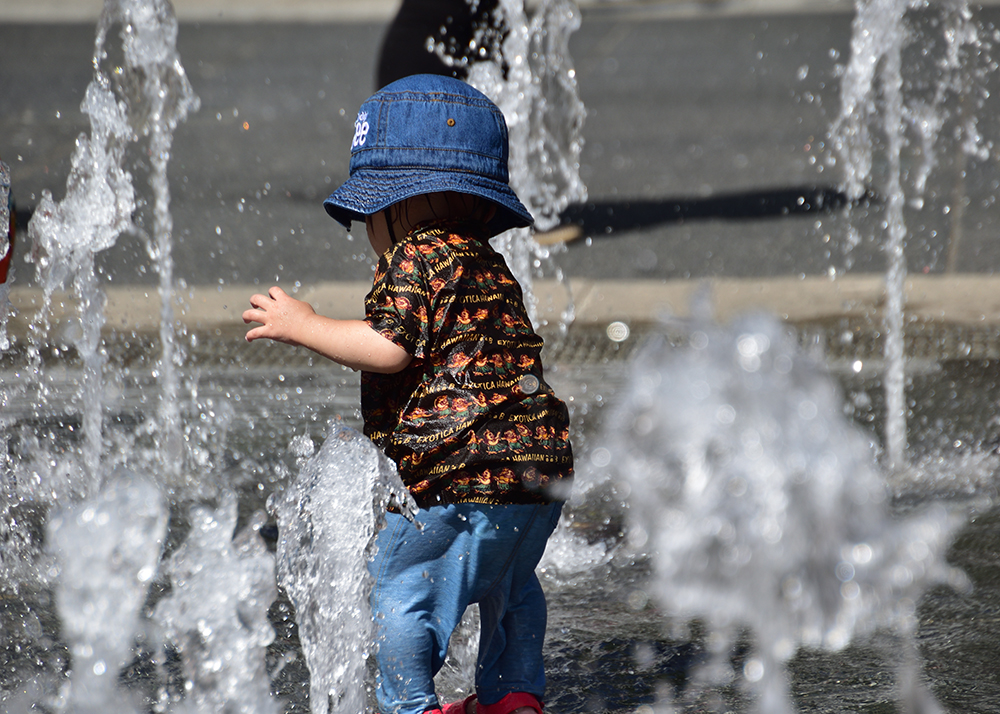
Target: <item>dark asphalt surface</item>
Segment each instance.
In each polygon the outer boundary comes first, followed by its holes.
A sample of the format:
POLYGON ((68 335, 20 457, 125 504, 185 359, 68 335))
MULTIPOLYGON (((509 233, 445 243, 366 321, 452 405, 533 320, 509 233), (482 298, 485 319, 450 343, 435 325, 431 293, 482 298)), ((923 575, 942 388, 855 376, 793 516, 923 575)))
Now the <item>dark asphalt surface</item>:
MULTIPOLYGON (((583 224, 587 235, 555 258, 568 276, 616 279, 821 274, 832 269, 878 273, 885 264, 872 227, 853 248, 838 186, 842 173, 833 161, 828 133, 839 108, 839 66, 850 57, 851 16, 820 14, 668 19, 605 6, 586 11, 571 44, 581 95, 588 111, 582 167, 591 203, 572 209, 566 218, 583 224)), ((356 107, 371 93, 383 24, 181 24, 178 48, 202 107, 176 133, 171 167, 176 275, 191 284, 356 280, 371 275, 371 257, 363 234, 352 239, 322 211, 321 200, 345 175, 356 107)), ((11 165, 18 208, 30 212, 45 187, 62 196, 75 137, 88 126, 78 108, 90 76, 94 28, 89 25, 7 25, 0 27, 0 156, 11 165)), ((1000 178, 995 161, 960 160, 953 135, 959 107, 977 107, 975 95, 959 101, 957 93, 944 104, 950 109, 924 208, 909 210, 908 258, 913 272, 991 271, 1000 264, 994 198, 1000 178)), ((907 51, 908 86, 914 98, 928 94, 927 73, 922 68, 943 52, 930 16, 914 19, 919 42, 907 51)), ((117 282, 153 282, 141 243, 126 235, 101 260, 117 282)), ((997 136, 995 99, 974 110, 984 142, 997 136)), ((968 74, 989 65, 991 47, 984 44, 970 56, 968 74)), ((16 279, 29 283, 34 269, 20 261, 28 246, 20 242, 16 279)), ((903 161, 908 170, 924 159, 913 141, 903 161)), ((878 199, 857 209, 878 226, 878 199)), ((983 28, 998 14, 987 9, 978 13, 983 28)), ((992 72, 984 72, 983 88, 996 83, 992 72)))

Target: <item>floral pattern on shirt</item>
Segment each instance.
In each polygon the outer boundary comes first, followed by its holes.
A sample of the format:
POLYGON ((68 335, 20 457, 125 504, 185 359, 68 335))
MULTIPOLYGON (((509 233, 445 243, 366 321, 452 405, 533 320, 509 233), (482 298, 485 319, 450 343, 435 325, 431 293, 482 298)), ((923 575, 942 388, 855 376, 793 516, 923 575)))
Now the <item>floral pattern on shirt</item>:
POLYGON ((378 262, 373 288, 365 300, 366 320, 372 328, 414 356, 408 367, 395 374, 362 373, 362 410, 366 433, 397 464, 401 477, 421 506, 458 502, 529 503, 552 501, 550 487, 573 476, 568 411, 544 380, 540 355, 543 343, 529 323, 520 288, 503 259, 475 225, 437 223, 417 229, 393 246, 378 262))

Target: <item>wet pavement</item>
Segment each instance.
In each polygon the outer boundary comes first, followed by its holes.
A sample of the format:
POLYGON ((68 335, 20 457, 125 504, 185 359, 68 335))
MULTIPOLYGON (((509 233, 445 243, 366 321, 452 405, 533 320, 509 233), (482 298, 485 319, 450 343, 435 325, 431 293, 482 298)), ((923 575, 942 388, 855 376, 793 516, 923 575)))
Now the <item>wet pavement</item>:
MULTIPOLYGON (((601 404, 612 401, 634 341, 614 343, 601 336, 609 319, 652 320, 663 305, 682 311, 704 277, 711 277, 720 316, 762 303, 791 320, 831 326, 830 358, 854 361, 880 351, 869 339, 879 309, 883 255, 873 236, 852 245, 827 134, 839 106, 839 68, 849 51, 851 16, 847 10, 761 9, 741 14, 732 2, 712 14, 698 4, 654 3, 587 5, 571 46, 588 115, 582 167, 591 201, 567 212, 566 220, 582 224, 585 236, 555 257, 573 285, 579 315, 597 325, 555 344, 559 391, 595 430, 601 404)), ((231 329, 190 333, 189 365, 205 379, 191 395, 212 407, 240 393, 238 423, 252 426, 229 436, 231 450, 262 456, 255 473, 265 473, 278 457, 275 448, 334 414, 355 414, 356 379, 314 364, 304 353, 239 342, 238 306, 254 283, 303 284, 303 294, 329 314, 356 314, 372 266, 365 238, 352 239, 322 211, 321 199, 344 174, 356 107, 372 91, 375 60, 386 17, 316 19, 303 13, 296 22, 181 21, 179 51, 203 106, 177 132, 171 169, 177 277, 190 286, 179 293, 189 322, 231 329)), ((924 365, 947 354, 940 371, 914 379, 914 440, 928 450, 995 437, 998 339, 976 342, 1000 316, 1000 291, 992 273, 999 261, 993 205, 997 170, 990 161, 962 163, 946 142, 923 209, 910 208, 911 313, 929 323, 943 318, 968 327, 947 339, 911 328, 910 355, 925 343, 924 365)), ((29 216, 44 188, 61 197, 76 135, 87 128, 78 108, 89 78, 94 22, 9 22, 0 22, 0 155, 11 164, 21 218, 29 216)), ((594 619, 580 619, 574 598, 554 613, 553 681, 561 711, 631 711, 652 701, 656 678, 691 653, 664 645, 660 618, 646 620, 598 589, 603 606, 594 619), (632 671, 635 643, 655 654, 647 671, 632 671)), ((998 687, 989 656, 997 643, 985 635, 997 617, 995 512, 955 550, 978 586, 973 600, 942 592, 924 603, 921 636, 931 678, 953 710, 995 712, 998 687)), ((834 657, 805 650, 793 663, 793 688, 803 711, 893 711, 892 656, 854 648, 834 657)), ((143 244, 125 236, 101 261, 114 283, 108 290, 109 324, 126 347, 110 351, 138 358, 128 365, 132 375, 155 373, 157 349, 138 345, 129 329, 154 333, 160 312, 143 244)), ((847 368, 847 408, 858 422, 875 422, 883 409, 872 373, 847 368)), ((154 387, 135 376, 108 387, 125 416, 147 410, 154 387)), ((30 304, 33 267, 23 262, 28 242, 20 241, 14 299, 30 304)), ((290 711, 305 711, 302 659, 279 682, 294 701, 290 711)), ((67 368, 54 377, 57 394, 74 395, 79 373, 67 368)), ((980 128, 990 141, 994 108, 984 107, 980 128)), ((877 213, 878 194, 856 211, 877 213)), ((290 615, 278 645, 289 648, 290 615)), ((266 493, 249 480, 246 485, 262 503, 266 493)))
MULTIPOLYGON (((865 280, 885 269, 877 228, 857 240, 851 235, 840 185, 843 173, 831 150, 830 127, 839 109, 840 74, 849 55, 852 13, 841 4, 790 7, 731 3, 709 14, 701 4, 655 3, 587 3, 570 45, 587 114, 581 172, 589 190, 589 203, 568 209, 564 220, 583 226, 583 236, 553 258, 569 279, 627 286, 704 278, 760 280, 795 277, 821 282, 832 273, 865 280)), ((387 17, 385 7, 373 5, 368 19, 290 13, 297 21, 184 21, 186 3, 178 3, 182 19, 177 47, 202 106, 177 130, 170 167, 176 276, 188 286, 363 284, 372 273, 371 253, 363 236, 351 236, 325 215, 320 202, 345 175, 356 107, 374 90, 374 68, 387 17)), ((91 74, 93 23, 5 22, 0 27, 0 154, 11 166, 20 216, 24 221, 46 188, 61 197, 76 136, 88 126, 78 107, 91 74)), ((993 162, 962 158, 945 140, 921 210, 910 207, 909 270, 921 276, 990 274, 1000 261, 993 204, 997 171, 993 162)), ((125 235, 99 261, 118 286, 154 284, 142 241, 125 235)), ((24 263, 26 240, 18 246, 16 286, 31 285, 34 267, 24 263)), ((986 120, 997 113, 989 100, 978 113, 984 142, 997 130, 986 120)), ((882 199, 876 191, 855 208, 855 216, 876 213, 882 199)), ((996 9, 976 10, 984 27, 997 15, 996 9)), ((903 157, 908 171, 922 158, 903 157)))

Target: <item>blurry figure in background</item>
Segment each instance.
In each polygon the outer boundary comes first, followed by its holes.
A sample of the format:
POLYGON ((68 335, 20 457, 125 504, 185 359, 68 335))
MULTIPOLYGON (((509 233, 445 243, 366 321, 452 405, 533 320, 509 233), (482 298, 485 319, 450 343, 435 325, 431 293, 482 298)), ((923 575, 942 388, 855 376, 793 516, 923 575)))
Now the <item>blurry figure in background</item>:
POLYGON ((507 30, 498 8, 500 0, 403 0, 401 7, 386 31, 378 61, 376 82, 377 90, 398 79, 415 74, 435 74, 455 77, 463 81, 467 79, 469 65, 473 62, 500 58, 502 40, 507 30))
POLYGON ((0 285, 6 284, 9 273, 9 269, 14 247, 16 227, 16 216, 10 184, 10 169, 4 162, 0 160, 0 232, 0 272, 0 285))
POLYGON ((16 215, 10 186, 11 182, 9 167, 0 160, 0 354, 10 346, 10 341, 7 334, 7 321, 13 312, 9 299, 10 287, 8 279, 13 277, 10 268, 14 248, 16 225, 16 215))

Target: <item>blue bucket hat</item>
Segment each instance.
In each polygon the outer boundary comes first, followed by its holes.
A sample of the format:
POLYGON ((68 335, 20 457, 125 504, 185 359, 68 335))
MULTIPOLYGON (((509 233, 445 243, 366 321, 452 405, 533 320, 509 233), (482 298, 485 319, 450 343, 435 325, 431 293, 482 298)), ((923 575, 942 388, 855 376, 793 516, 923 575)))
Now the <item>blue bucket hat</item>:
POLYGON ((488 226, 491 236, 512 228, 530 226, 534 219, 509 186, 507 127, 502 113, 485 95, 460 80, 441 75, 414 75, 394 82, 377 92, 362 105, 355 123, 348 180, 323 202, 328 214, 348 228, 353 220, 361 221, 393 204, 414 196, 443 191, 453 191, 477 196, 492 201, 498 208, 488 226))

